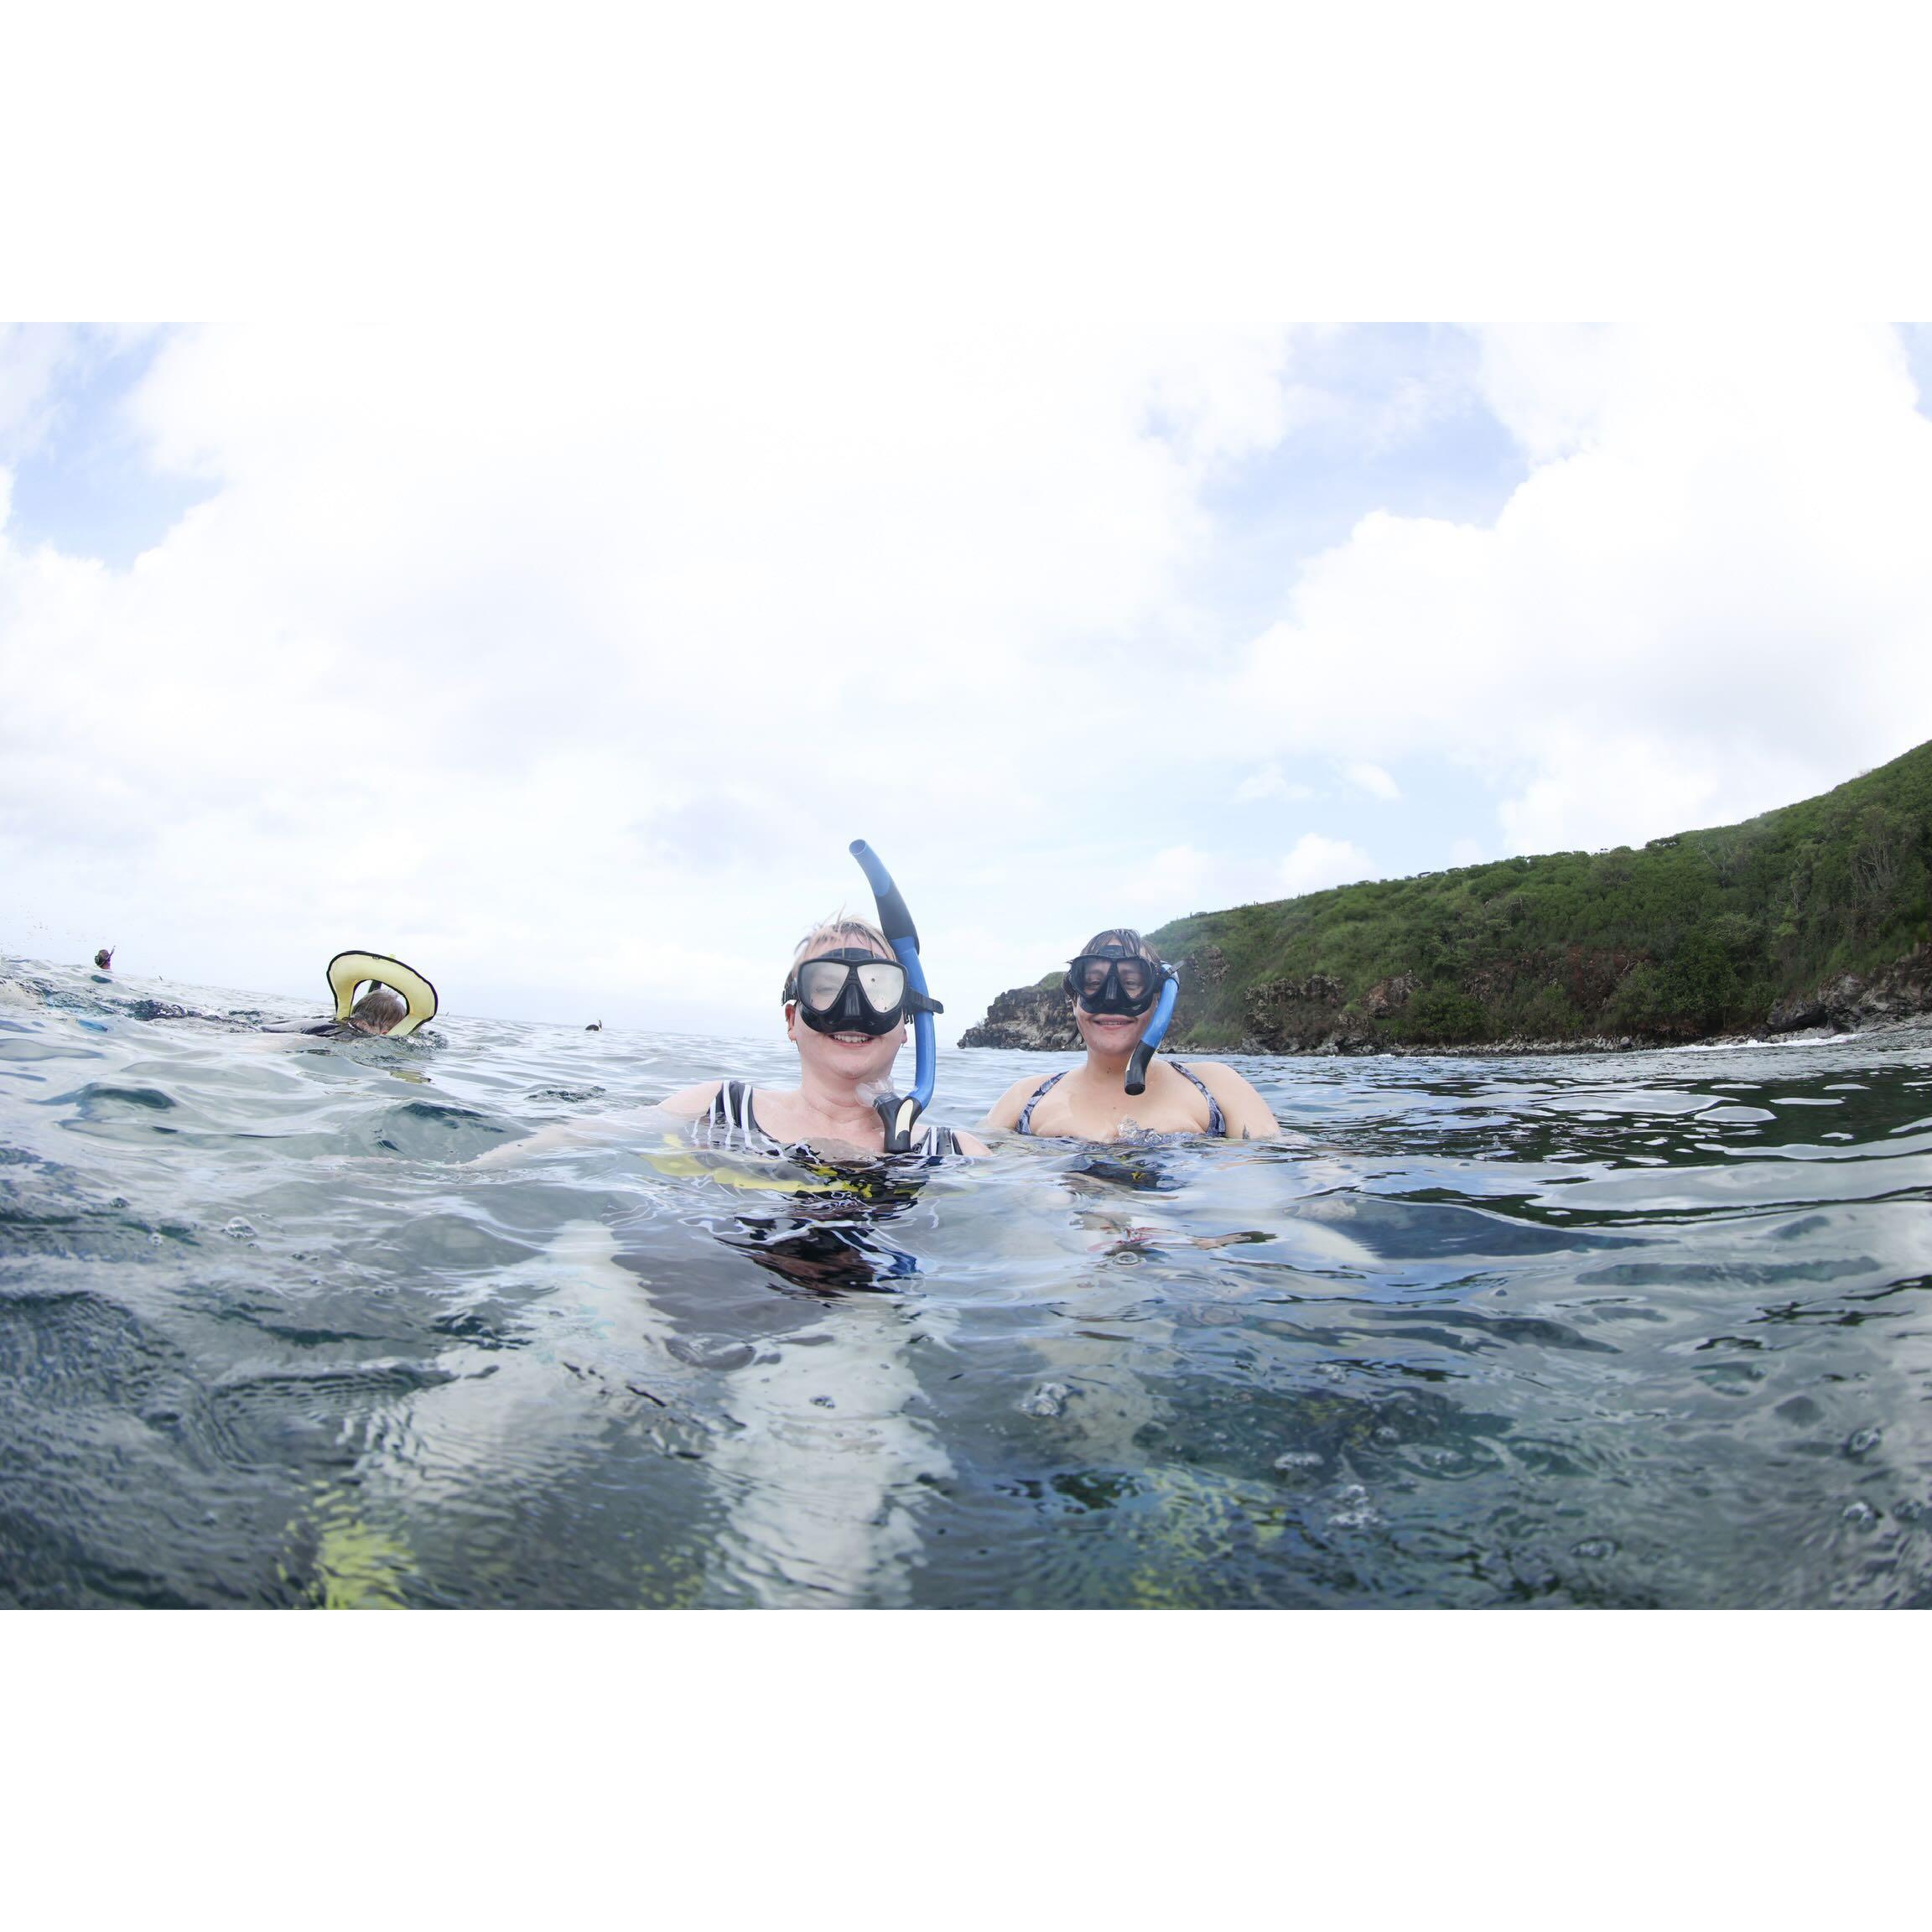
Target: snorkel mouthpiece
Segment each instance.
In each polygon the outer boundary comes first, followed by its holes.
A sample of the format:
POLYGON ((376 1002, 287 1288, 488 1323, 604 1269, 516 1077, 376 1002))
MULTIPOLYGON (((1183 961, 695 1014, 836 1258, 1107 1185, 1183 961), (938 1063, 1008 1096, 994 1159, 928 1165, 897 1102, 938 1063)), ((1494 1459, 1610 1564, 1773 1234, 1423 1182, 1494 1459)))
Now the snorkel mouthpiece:
POLYGON ((932 1015, 943 1009, 930 999, 919 954, 917 931, 904 901, 886 867, 864 839, 854 839, 848 849, 865 873, 875 895, 880 927, 906 974, 909 992, 907 1005, 911 1011, 916 1054, 916 1076, 912 1093, 903 1098, 887 1093, 873 1102, 884 1129, 886 1152, 907 1152, 913 1125, 931 1099, 936 1073, 936 1038, 932 1015))
POLYGON ((1147 1073, 1153 1057, 1170 1023, 1177 998, 1178 981, 1173 968, 1162 965, 1164 981, 1150 1024, 1130 1057, 1125 1080, 1125 1093, 1130 1096, 1139 1096, 1145 1092, 1147 1073))

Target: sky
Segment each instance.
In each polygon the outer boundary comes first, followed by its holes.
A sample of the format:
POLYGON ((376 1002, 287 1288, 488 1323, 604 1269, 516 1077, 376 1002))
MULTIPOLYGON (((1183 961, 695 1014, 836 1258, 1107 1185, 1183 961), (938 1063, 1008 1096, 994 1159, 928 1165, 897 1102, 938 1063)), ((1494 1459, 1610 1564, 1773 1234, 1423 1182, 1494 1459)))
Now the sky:
POLYGON ((1823 36, 1806 16, 1630 2, 1606 28, 1518 4, 1292 10, 987 4, 962 22, 849 0, 813 9, 553 10, 539 33, 510 19, 350 6, 336 35, 252 25, 194 0, 170 16, 43 13, 20 24, 0 176, 15 183, 0 325, 0 952, 77 962, 108 943, 127 974, 322 1000, 324 963, 349 946, 397 953, 436 980, 449 1012, 742 1035, 775 1028, 784 962, 808 924, 869 898, 847 845, 867 838, 905 889, 952 1037, 1001 989, 1041 978, 1098 929, 1519 853, 1632 843, 1811 796, 1932 735, 1924 639, 1932 612, 1932 334, 1849 317, 1932 314, 1915 247, 1925 121, 1892 13, 1850 0, 1823 36))
POLYGON ((78 961, 107 943, 131 974, 321 998, 323 963, 351 945, 396 953, 430 974, 451 1012, 742 1035, 768 1030, 792 944, 816 918, 869 897, 846 845, 869 839, 907 895, 951 1037, 1000 990, 1052 969, 1095 929, 1517 854, 1633 843, 1812 796, 1932 736, 1932 427, 1923 403, 1932 338, 1916 328, 1831 321, 1472 326, 1257 321, 1133 328, 816 313, 808 308, 719 325, 700 309, 635 319, 6 326, 0 335, 1 947, 22 957, 78 961))

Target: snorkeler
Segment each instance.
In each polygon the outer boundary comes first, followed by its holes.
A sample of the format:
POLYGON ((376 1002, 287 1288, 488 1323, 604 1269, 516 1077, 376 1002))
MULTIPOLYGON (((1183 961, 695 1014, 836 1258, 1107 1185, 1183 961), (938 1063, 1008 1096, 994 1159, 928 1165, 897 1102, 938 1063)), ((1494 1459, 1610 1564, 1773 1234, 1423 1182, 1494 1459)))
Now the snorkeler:
POLYGON ((1160 1060, 1155 1052, 1172 1015, 1178 979, 1138 932, 1122 927, 1100 932, 1072 960, 1062 984, 1087 1052, 1084 1065, 1036 1081, 1031 1076, 1013 1084, 990 1110, 980 1126, 1035 1136, 1107 1141, 1203 1135, 1248 1139, 1277 1135, 1280 1124, 1259 1093, 1241 1076, 1219 1062, 1160 1060))
MULTIPOLYGON (((867 922, 839 917, 816 926, 796 948, 781 993, 787 1032, 799 1056, 799 1086, 795 1089, 759 1089, 730 1078, 691 1086, 661 1103, 666 1112, 703 1122, 702 1137, 714 1146, 772 1153, 798 1146, 832 1157, 875 1156, 887 1151, 892 1128, 886 1115, 904 1105, 890 1091, 894 1062, 906 1037, 906 1019, 922 999, 883 932, 867 922)), ((911 1125, 906 1150, 929 1159, 951 1154, 984 1155, 987 1147, 971 1135, 929 1124, 911 1125)))
POLYGON ((361 950, 351 950, 335 956, 326 969, 326 978, 336 1005, 333 1018, 322 1021, 281 1023, 264 1030, 339 1037, 368 1035, 398 1037, 407 1036, 434 1017, 439 1008, 435 988, 422 975, 399 960, 361 950), (358 987, 367 987, 357 998, 358 987))
POLYGON ((954 1130, 917 1124, 933 1091, 936 1052, 932 1015, 943 1010, 927 993, 917 931, 904 900, 877 854, 860 839, 849 847, 873 888, 880 924, 836 917, 813 928, 795 949, 781 995, 788 1034, 800 1055, 801 1083, 797 1089, 767 1091, 761 1101, 749 1083, 728 1080, 687 1088, 661 1104, 671 1114, 703 1119, 709 1145, 771 1152, 796 1147, 842 1159, 911 1152, 932 1160, 948 1154, 985 1154, 985 1145, 954 1130), (917 1047, 913 1092, 902 1097, 891 1088, 891 1072, 911 1018, 917 1047))

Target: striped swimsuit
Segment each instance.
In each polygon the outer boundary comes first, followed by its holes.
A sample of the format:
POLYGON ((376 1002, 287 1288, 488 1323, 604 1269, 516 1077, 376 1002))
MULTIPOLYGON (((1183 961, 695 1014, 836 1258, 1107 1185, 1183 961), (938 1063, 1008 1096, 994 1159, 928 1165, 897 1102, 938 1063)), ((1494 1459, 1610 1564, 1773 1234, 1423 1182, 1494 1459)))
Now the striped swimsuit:
MULTIPOLYGON (((812 1156, 812 1150, 803 1145, 788 1146, 766 1132, 756 1121, 753 1108, 753 1088, 750 1083, 726 1079, 721 1083, 707 1113, 695 1124, 702 1144, 717 1150, 812 1156)), ((931 1124, 917 1128, 909 1153, 928 1161, 962 1153, 955 1131, 949 1128, 931 1124)))
MULTIPOLYGON (((1169 1059, 1166 1063, 1195 1085, 1209 1101, 1209 1121, 1205 1130, 1163 1133, 1138 1131, 1119 1137, 1137 1144, 1195 1138, 1202 1132, 1212 1136, 1225 1137, 1228 1125, 1219 1103, 1206 1085, 1186 1064, 1169 1059)), ((1070 1070, 1064 1069, 1048 1077, 1030 1096, 1016 1123, 1015 1131, 1022 1135, 1033 1135, 1030 1122, 1036 1105, 1070 1070)), ((1081 1139, 1077 1135, 1061 1135, 1053 1138, 1081 1139)))

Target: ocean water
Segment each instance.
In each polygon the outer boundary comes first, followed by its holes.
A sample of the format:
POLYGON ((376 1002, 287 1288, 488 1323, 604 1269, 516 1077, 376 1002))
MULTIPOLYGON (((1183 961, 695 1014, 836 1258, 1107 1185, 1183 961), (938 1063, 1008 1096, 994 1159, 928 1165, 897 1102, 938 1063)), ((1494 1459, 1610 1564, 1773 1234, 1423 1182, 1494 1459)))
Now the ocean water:
MULTIPOLYGON (((339 1042, 255 1031, 299 1004, 0 958, 0 1603, 13 1606, 1737 1607, 1932 1605, 1932 1036, 1919 1034, 1613 1057, 1236 1060, 1290 1130, 1281 1142, 1123 1152, 1024 1141, 930 1173, 873 1171, 837 1193, 805 1171, 699 1153, 650 1104, 671 1088, 724 1072, 783 1083, 787 1046, 449 1019, 422 1041, 339 1042)), ((1058 1055, 946 1054, 935 1116, 969 1124, 1019 1074, 1068 1063, 1058 1055)))

